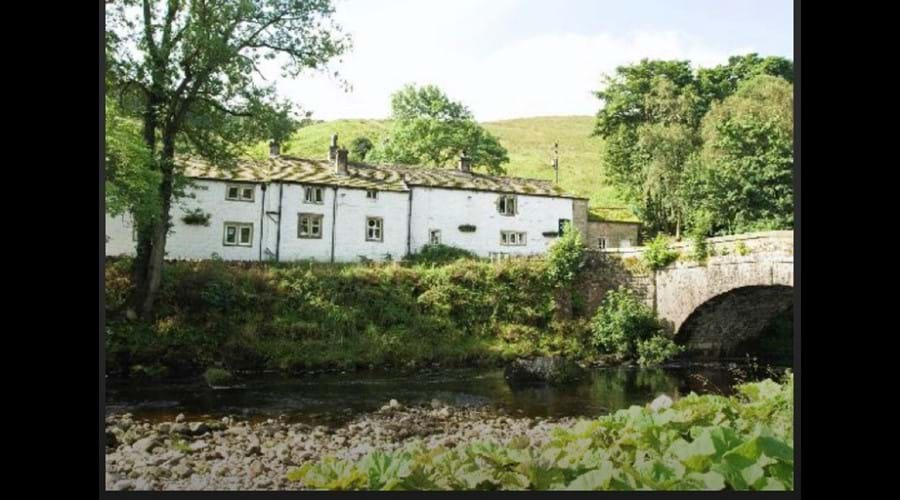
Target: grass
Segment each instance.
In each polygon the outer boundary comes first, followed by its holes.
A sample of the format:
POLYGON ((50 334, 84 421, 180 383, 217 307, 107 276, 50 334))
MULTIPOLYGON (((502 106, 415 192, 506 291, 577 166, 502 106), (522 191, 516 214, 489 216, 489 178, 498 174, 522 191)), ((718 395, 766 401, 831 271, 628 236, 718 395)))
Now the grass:
MULTIPOLYGON (((590 116, 561 116, 524 118, 482 123, 484 127, 499 138, 502 145, 508 150, 510 161, 506 166, 509 176, 554 180, 554 172, 551 166, 554 142, 559 143, 560 185, 569 192, 589 198, 592 219, 609 220, 638 221, 603 175, 601 155, 602 139, 591 135, 595 119, 590 116)), ((389 135, 390 120, 377 120, 347 119, 318 123, 302 128, 282 147, 283 154, 311 158, 326 158, 332 134, 338 133, 340 144, 348 147, 356 137, 368 137, 376 145, 389 135)), ((268 151, 264 143, 251 150, 254 157, 265 157, 268 151)))

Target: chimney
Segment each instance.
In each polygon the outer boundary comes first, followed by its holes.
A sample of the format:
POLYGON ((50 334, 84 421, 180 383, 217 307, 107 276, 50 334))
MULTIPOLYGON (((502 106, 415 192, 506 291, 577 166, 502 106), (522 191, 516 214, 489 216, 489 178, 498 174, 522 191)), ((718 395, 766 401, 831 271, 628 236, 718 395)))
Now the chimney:
POLYGON ((466 154, 464 150, 459 158, 458 171, 468 173, 471 171, 471 160, 466 154))
POLYGON ((337 158, 338 144, 338 138, 337 134, 333 134, 331 138, 331 144, 329 150, 329 160, 334 162, 337 158))
POLYGON ((280 154, 280 144, 273 140, 269 144, 269 148, 270 158, 275 158, 279 156, 280 154))
POLYGON ((348 173, 347 164, 348 166, 348 150, 343 148, 336 150, 335 169, 335 173, 339 175, 347 175, 348 173))

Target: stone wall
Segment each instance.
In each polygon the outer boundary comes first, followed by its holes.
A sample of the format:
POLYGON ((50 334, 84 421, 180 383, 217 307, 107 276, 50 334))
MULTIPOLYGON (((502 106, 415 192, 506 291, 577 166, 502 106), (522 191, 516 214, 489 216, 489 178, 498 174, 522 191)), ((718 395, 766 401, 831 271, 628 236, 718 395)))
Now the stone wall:
POLYGON ((599 240, 602 238, 606 240, 606 248, 627 248, 635 246, 639 244, 639 233, 640 223, 634 223, 607 221, 602 222, 596 221, 588 221, 585 236, 586 245, 590 248, 600 248, 599 240))

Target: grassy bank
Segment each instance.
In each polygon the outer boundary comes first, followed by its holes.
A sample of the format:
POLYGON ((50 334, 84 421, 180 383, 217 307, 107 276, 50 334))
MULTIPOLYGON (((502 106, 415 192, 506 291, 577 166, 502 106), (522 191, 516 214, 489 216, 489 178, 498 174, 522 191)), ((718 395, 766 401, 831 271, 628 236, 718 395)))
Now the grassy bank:
POLYGON ((548 278, 544 260, 513 260, 495 263, 464 259, 444 266, 386 264, 382 265, 344 265, 301 263, 274 265, 248 265, 218 261, 174 262, 165 267, 156 316, 152 321, 127 321, 122 314, 122 304, 130 289, 130 258, 107 261, 106 276, 107 337, 105 341, 108 373, 153 376, 193 376, 212 366, 233 370, 277 370, 291 372, 315 369, 379 366, 405 366, 436 362, 447 365, 495 364, 505 359, 534 354, 562 354, 580 357, 588 333, 587 320, 554 321, 554 286, 548 278))

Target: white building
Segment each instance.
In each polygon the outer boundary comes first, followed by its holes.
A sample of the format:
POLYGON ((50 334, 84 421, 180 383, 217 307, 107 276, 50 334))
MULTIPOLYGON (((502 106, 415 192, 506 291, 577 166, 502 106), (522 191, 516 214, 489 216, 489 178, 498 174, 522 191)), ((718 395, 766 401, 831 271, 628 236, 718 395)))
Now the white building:
MULTIPOLYGON (((197 160, 185 160, 178 163, 192 183, 187 189, 188 196, 175 202, 166 248, 168 259, 266 260, 285 261, 306 260, 344 262, 361 260, 398 260, 432 242, 467 249, 482 257, 541 254, 557 237, 563 221, 573 221, 581 230, 587 222, 587 200, 567 193, 549 181, 487 175, 471 172, 467 159, 461 159, 457 170, 347 163, 347 152, 332 145, 331 160, 308 160, 275 154, 266 161, 249 161, 232 170, 218 168, 197 160)), ((106 217, 107 255, 134 255, 135 235, 129 216, 106 217)))

